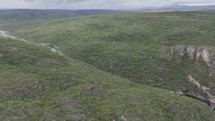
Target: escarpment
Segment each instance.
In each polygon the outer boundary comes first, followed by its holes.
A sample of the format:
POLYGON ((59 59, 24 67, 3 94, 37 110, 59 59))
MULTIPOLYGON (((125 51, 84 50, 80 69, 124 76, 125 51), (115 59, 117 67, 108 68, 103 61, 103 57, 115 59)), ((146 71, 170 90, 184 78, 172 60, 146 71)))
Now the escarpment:
POLYGON ((180 45, 178 46, 172 47, 170 48, 171 54, 177 54, 181 56, 185 56, 186 55, 190 57, 191 59, 202 60, 210 67, 211 67, 215 68, 215 50, 214 48, 210 48, 201 46, 190 46, 180 45))

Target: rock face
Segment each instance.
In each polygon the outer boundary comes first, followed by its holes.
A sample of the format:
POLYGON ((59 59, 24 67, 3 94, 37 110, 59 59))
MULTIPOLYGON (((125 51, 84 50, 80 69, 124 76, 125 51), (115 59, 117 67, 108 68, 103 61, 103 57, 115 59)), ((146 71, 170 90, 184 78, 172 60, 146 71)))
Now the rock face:
POLYGON ((181 45, 177 46, 171 48, 171 53, 173 54, 177 54, 181 56, 185 56, 186 55, 190 57, 191 59, 195 59, 199 60, 201 59, 209 66, 215 68, 215 49, 210 48, 206 47, 199 46, 201 47, 195 46, 190 46, 181 45))

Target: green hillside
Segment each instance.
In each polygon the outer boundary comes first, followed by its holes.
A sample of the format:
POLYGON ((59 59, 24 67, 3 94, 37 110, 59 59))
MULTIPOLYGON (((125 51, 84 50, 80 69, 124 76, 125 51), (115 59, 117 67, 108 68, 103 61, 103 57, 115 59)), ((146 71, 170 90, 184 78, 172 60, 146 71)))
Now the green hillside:
POLYGON ((51 52, 50 48, 34 43, 0 38, 0 110, 0 119, 3 121, 11 121, 15 120, 26 121, 44 120, 87 121, 108 121, 112 120, 145 121, 195 121, 210 121, 215 120, 214 114, 206 105, 192 99, 174 94, 168 91, 137 84, 127 80, 109 74, 101 71, 89 65, 73 59, 51 52))
POLYGON ((215 12, 171 12, 149 13, 134 13, 92 16, 84 17, 61 18, 54 14, 53 19, 44 17, 41 13, 41 17, 37 20, 12 17, 8 14, 0 19, 0 30, 8 31, 6 34, 15 36, 20 39, 15 40, 7 38, 0 38, 0 120, 27 120, 40 120, 91 121, 109 120, 124 121, 211 121, 215 120, 214 112, 207 106, 209 105, 214 111, 215 101, 215 45, 214 41, 215 35, 215 12), (60 51, 55 53, 51 51, 51 48, 60 51), (11 17, 10 21, 5 21, 6 17, 11 17), (199 99, 197 100, 185 96, 187 96, 199 99))
POLYGON ((139 13, 98 16, 70 18, 44 21, 33 24, 16 24, 19 26, 1 26, 20 38, 24 38, 36 42, 50 43, 56 46, 67 56, 87 63, 94 66, 99 69, 132 81, 138 83, 145 84, 173 91, 181 91, 185 93, 194 93, 199 96, 206 98, 214 98, 215 92, 215 70, 214 61, 215 45, 214 41, 215 35, 215 12, 163 12, 159 13, 139 13), (197 86, 190 82, 190 79, 194 79, 209 90, 209 95, 197 86), (197 50, 201 51, 197 56, 197 50), (207 52, 205 56, 204 50, 207 52), (208 56, 207 59, 203 57, 208 56))
POLYGON ((17 24, 17 22, 27 23, 28 22, 34 22, 44 20, 62 18, 72 17, 83 16, 95 15, 104 14, 111 14, 118 13, 122 13, 125 11, 115 10, 78 10, 68 10, 64 9, 60 10, 50 10, 46 9, 42 10, 38 9, 0 9, 0 25, 1 23, 9 25, 13 25, 17 24))

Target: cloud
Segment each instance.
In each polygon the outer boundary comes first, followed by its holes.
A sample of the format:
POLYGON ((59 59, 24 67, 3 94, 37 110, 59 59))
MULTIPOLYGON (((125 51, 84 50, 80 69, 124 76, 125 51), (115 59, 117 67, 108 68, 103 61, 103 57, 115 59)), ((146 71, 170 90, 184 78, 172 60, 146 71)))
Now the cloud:
POLYGON ((88 0, 54 0, 57 2, 55 3, 61 4, 66 3, 66 4, 70 3, 83 2, 90 1, 88 0))
POLYGON ((213 0, 0 0, 0 8, 22 8, 41 9, 135 9, 149 7, 156 7, 174 5, 215 5, 215 1, 213 0))
POLYGON ((158 3, 156 4, 162 3, 177 4, 183 4, 198 3, 214 3, 214 0, 20 0, 18 1, 30 2, 34 2, 38 1, 36 2, 52 3, 56 3, 60 4, 67 3, 71 3, 84 2, 99 3, 97 2, 110 3, 132 3, 130 4, 135 3, 158 3))
POLYGON ((23 0, 21 1, 28 2, 32 2, 36 0, 23 0))
POLYGON ((46 2, 53 3, 61 4, 66 3, 71 3, 80 2, 91 1, 91 0, 22 0, 20 1, 29 2, 38 2, 38 1, 42 2, 43 1, 45 4, 45 2, 48 3, 46 2))

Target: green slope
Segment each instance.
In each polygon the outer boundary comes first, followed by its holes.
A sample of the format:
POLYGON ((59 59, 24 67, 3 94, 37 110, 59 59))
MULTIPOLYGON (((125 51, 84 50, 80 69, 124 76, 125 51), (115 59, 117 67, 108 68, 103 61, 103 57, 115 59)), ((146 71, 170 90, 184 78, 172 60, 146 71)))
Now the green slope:
POLYGON ((122 13, 125 11, 113 10, 76 10, 50 10, 28 9, 0 9, 0 27, 2 23, 3 24, 5 25, 5 23, 10 26, 13 25, 17 24, 17 22, 26 23, 26 22, 30 22, 35 21, 33 22, 44 20, 62 18, 72 17, 83 16, 95 15, 106 14, 111 14, 122 13))
POLYGON ((6 26, 4 28, 11 31, 14 34, 22 38, 26 38, 32 41, 50 43, 59 47, 62 52, 69 57, 86 62, 104 71, 132 80, 132 81, 175 91, 179 90, 187 93, 194 91, 201 96, 206 94, 196 86, 189 82, 188 81, 189 74, 203 85, 210 88, 210 92, 213 96, 215 93, 215 71, 214 67, 210 67, 201 59, 191 59, 187 56, 178 56, 178 53, 172 54, 170 48, 180 45, 186 45, 198 47, 202 46, 211 48, 213 49, 215 45, 214 41, 215 35, 215 12, 170 12, 168 13, 140 13, 115 15, 97 16, 73 18, 69 19, 63 19, 44 21, 40 23, 36 23, 31 25, 23 25, 17 28, 6 26))
POLYGON ((4 121, 9 120, 31 121, 36 120, 54 120, 91 121, 97 121, 101 120, 105 121, 116 120, 149 121, 200 121, 210 121, 215 120, 214 113, 204 104, 186 97, 177 95, 164 90, 136 84, 132 82, 109 74, 98 70, 91 66, 73 59, 65 57, 56 53, 52 53, 49 47, 29 42, 22 42, 17 40, 13 40, 0 38, 0 110, 0 120, 4 121))

